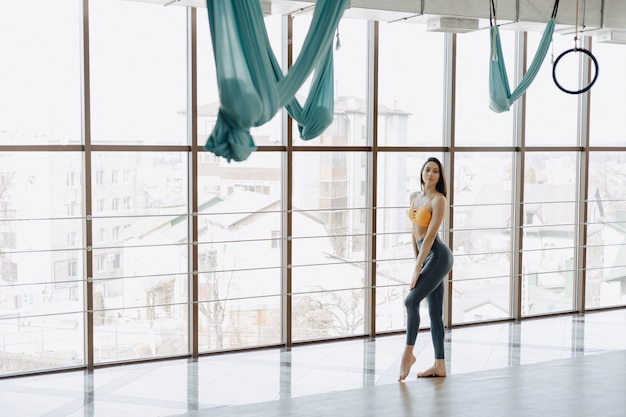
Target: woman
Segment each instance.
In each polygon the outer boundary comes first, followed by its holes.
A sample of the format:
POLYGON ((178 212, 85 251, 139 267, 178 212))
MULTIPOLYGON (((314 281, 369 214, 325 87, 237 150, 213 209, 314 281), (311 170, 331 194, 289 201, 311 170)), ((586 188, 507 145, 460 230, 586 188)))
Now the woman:
POLYGON ((413 192, 410 197, 410 207, 408 215, 412 225, 412 240, 416 261, 409 293, 404 301, 407 311, 407 334, 406 345, 401 364, 399 381, 406 379, 416 359, 413 350, 420 323, 419 306, 423 298, 427 299, 431 324, 431 333, 435 354, 435 362, 432 367, 418 374, 418 377, 446 376, 444 353, 444 328, 442 315, 443 309, 444 279, 451 269, 453 264, 452 251, 438 238, 438 231, 444 218, 448 205, 447 198, 446 183, 441 163, 438 159, 431 157, 423 165, 421 171, 421 192, 413 192))

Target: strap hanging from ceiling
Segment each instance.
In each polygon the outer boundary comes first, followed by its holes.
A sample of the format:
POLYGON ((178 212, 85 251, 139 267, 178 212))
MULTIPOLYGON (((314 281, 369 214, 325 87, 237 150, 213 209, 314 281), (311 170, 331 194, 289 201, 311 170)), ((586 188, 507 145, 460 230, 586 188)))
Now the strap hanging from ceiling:
POLYGON ((281 107, 285 107, 291 116, 298 122, 301 138, 307 140, 320 136, 333 121, 334 105, 333 37, 349 0, 317 0, 311 24, 298 57, 285 76, 270 46, 259 0, 206 0, 216 68, 220 102, 220 107, 216 124, 204 147, 209 151, 228 160, 243 161, 257 148, 250 133, 250 128, 262 125, 269 121, 281 107), (295 94, 314 71, 309 94, 303 107, 295 98, 295 94))
POLYGON ((556 22, 559 0, 555 0, 551 16, 546 25, 537 51, 530 65, 516 89, 511 93, 501 46, 499 30, 496 20, 496 9, 494 0, 491 0, 490 15, 490 29, 491 55, 489 80, 490 102, 490 109, 497 113, 508 111, 511 105, 524 94, 534 80, 547 54, 554 30, 556 22))

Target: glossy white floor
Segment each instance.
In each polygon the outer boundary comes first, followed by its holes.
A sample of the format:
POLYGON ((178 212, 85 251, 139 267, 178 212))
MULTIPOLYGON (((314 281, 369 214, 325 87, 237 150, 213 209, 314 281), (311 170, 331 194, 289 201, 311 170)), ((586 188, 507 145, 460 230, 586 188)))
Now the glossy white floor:
POLYGON ((429 332, 420 332, 415 349, 417 360, 410 377, 403 384, 397 381, 400 357, 404 344, 404 335, 382 336, 372 340, 356 340, 297 346, 290 350, 273 349, 202 357, 197 360, 175 360, 101 368, 93 372, 79 371, 0 379, 0 417, 67 416, 284 416, 443 415, 482 416, 549 415, 589 415, 589 408, 599 416, 626 416, 626 309, 592 313, 527 320, 520 323, 501 323, 452 329, 446 333, 447 378, 416 379, 414 374, 432 364, 432 350, 429 332), (477 404, 481 394, 500 400, 477 404))

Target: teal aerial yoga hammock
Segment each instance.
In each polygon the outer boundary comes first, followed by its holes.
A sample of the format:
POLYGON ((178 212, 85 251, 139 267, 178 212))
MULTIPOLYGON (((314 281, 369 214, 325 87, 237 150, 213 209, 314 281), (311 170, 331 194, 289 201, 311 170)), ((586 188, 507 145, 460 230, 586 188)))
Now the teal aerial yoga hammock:
POLYGON ((521 97, 529 87, 536 76, 544 60, 550 45, 556 22, 556 18, 559 0, 555 0, 551 17, 546 26, 537 51, 530 66, 524 75, 521 81, 515 90, 511 94, 502 51, 498 27, 495 22, 495 8, 494 1, 491 0, 490 17, 491 55, 489 81, 490 99, 490 109, 498 113, 510 110, 511 104, 521 97))
POLYGON ((317 0, 311 24, 300 53, 288 73, 284 75, 272 50, 264 23, 260 1, 240 0, 207 0, 207 5, 217 76, 220 100, 220 108, 215 126, 205 145, 205 149, 228 160, 243 161, 257 148, 249 131, 251 127, 259 126, 269 121, 281 107, 285 106, 290 115, 298 122, 301 138, 306 140, 318 137, 333 122, 334 104, 334 82, 332 41, 338 24, 349 0, 317 0), (295 94, 313 71, 315 71, 307 99, 303 107, 295 98, 295 94))

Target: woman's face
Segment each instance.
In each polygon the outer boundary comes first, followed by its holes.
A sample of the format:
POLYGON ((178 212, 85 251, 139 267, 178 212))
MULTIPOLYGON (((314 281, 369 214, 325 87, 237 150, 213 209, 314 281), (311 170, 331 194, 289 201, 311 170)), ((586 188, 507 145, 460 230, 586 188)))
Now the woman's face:
POLYGON ((437 163, 430 161, 424 167, 422 173, 422 180, 425 186, 430 186, 435 187, 438 181, 439 181, 440 175, 439 167, 437 163))

